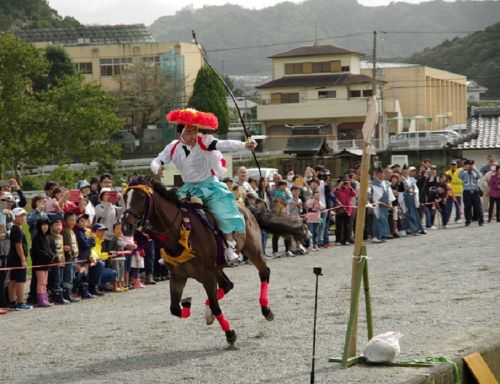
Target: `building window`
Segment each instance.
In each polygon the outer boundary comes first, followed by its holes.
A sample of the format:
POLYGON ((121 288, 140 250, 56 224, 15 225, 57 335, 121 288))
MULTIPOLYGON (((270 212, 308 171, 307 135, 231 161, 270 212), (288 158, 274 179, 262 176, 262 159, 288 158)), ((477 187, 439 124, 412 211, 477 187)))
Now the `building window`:
POLYGON ((93 72, 92 63, 90 62, 83 62, 79 63, 75 63, 76 69, 80 74, 92 74, 93 72))
POLYGON ((330 61, 326 62, 313 62, 312 65, 312 72, 315 73, 324 73, 331 72, 331 66, 330 61))
POLYGON ((114 58, 110 59, 100 59, 100 72, 101 76, 109 76, 118 75, 127 69, 126 68, 132 64, 132 58, 114 58))
POLYGON ((143 63, 147 66, 159 66, 160 64, 160 56, 150 56, 146 57, 143 57, 142 59, 143 63))
POLYGON ((303 63, 286 63, 285 66, 285 74, 302 74, 303 72, 303 63))
POLYGON ((271 96, 271 104, 294 103, 299 103, 299 93, 272 93, 271 96))
POLYGON ((363 97, 371 97, 373 94, 373 90, 369 89, 371 90, 363 90, 363 97))
POLYGON ((336 92, 335 90, 332 90, 328 91, 318 91, 318 97, 319 99, 328 98, 336 98, 336 92))
POLYGON ((285 93, 281 94, 281 103, 298 103, 299 101, 299 93, 285 93))
POLYGON ((353 98, 357 97, 361 97, 361 91, 359 90, 350 90, 349 93, 349 97, 353 98))
POLYGON ((350 70, 350 66, 342 66, 341 68, 341 72, 349 72, 350 70))

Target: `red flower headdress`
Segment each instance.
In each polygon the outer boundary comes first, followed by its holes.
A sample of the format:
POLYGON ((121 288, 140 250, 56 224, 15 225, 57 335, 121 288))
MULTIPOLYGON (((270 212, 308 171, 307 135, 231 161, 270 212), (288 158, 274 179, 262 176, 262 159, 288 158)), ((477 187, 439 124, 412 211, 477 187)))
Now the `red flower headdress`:
POLYGON ((168 113, 166 117, 167 121, 178 124, 195 126, 199 128, 211 130, 218 130, 218 122, 217 118, 214 114, 207 112, 198 111, 195 109, 187 108, 183 109, 174 110, 168 113))

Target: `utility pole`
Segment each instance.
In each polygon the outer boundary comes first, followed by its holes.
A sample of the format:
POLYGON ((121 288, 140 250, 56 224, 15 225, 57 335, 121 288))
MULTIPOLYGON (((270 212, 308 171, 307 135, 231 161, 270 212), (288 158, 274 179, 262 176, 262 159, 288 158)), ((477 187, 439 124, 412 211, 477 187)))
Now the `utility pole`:
POLYGON ((372 62, 372 84, 373 96, 377 96, 376 92, 377 90, 377 73, 376 69, 377 53, 377 31, 373 31, 373 52, 372 57, 373 55, 372 62))
MULTIPOLYGON (((377 70, 376 66, 377 60, 377 31, 373 31, 373 37, 372 70, 372 92, 375 97, 379 99, 378 89, 377 70)), ((375 134, 376 139, 378 139, 378 146, 382 148, 383 138, 383 128, 381 127, 380 114, 379 116, 376 129, 375 134)), ((383 114, 384 112, 379 107, 379 111, 383 114)))

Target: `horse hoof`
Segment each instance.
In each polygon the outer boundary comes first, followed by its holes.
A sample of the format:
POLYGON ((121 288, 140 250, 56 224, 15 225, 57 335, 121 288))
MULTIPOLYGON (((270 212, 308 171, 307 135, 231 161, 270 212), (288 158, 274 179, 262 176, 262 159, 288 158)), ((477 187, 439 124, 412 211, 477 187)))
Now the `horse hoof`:
POLYGON ((180 306, 187 308, 191 308, 191 303, 192 299, 191 297, 187 297, 187 298, 182 299, 180 304, 182 305, 180 306))
POLYGON ((207 304, 205 307, 205 312, 204 316, 206 321, 206 324, 209 325, 213 324, 215 317, 212 312, 209 306, 207 304))
POLYGON ((230 346, 234 346, 235 342, 236 342, 237 338, 236 334, 234 330, 230 330, 225 332, 226 334, 226 339, 228 343, 230 346))
POLYGON ((263 315, 267 321, 271 321, 274 320, 274 315, 270 308, 270 307, 265 306, 267 307, 262 306, 261 309, 263 315))

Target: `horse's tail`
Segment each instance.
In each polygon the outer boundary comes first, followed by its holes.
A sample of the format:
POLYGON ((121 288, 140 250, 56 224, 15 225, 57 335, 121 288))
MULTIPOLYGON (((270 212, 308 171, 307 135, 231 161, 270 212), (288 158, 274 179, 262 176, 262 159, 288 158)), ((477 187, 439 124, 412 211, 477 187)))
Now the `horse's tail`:
POLYGON ((283 236, 293 236, 295 239, 302 240, 307 237, 307 227, 301 217, 292 215, 276 213, 266 209, 258 209, 253 207, 248 209, 255 217, 261 229, 273 234, 283 236))

